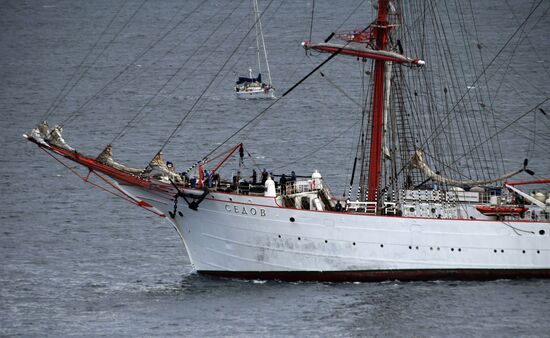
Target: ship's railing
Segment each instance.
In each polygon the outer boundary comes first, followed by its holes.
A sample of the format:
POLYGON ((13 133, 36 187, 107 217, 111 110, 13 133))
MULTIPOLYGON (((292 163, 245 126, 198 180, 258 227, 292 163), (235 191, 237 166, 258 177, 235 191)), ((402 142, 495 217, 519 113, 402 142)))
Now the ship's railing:
POLYGON ((300 193, 306 192, 310 192, 311 190, 310 182, 307 180, 297 180, 293 181, 287 181, 285 185, 285 191, 286 195, 290 195, 300 193))
POLYGON ((404 200, 409 201, 434 202, 457 202, 480 203, 488 203, 496 196, 487 192, 469 191, 438 190, 425 189, 418 189, 414 190, 404 190, 402 196, 404 200))
MULTIPOLYGON (((359 212, 363 212, 369 214, 376 214, 378 210, 378 206, 377 202, 369 202, 351 201, 347 201, 345 209, 347 211, 359 212)), ((384 202, 383 208, 381 212, 387 215, 396 215, 398 210, 397 207, 397 203, 393 202, 384 202)))
POLYGON ((387 214, 396 215, 397 213, 397 203, 393 202, 384 202, 384 213, 387 214))
POLYGON ((376 214, 377 210, 377 202, 371 202, 351 201, 347 201, 346 204, 345 210, 347 211, 362 212, 376 214))
POLYGON ((321 190, 329 191, 330 190, 327 184, 323 180, 321 185, 316 188, 312 187, 312 179, 306 180, 293 180, 285 182, 285 191, 286 195, 290 195, 294 194, 314 191, 321 190))

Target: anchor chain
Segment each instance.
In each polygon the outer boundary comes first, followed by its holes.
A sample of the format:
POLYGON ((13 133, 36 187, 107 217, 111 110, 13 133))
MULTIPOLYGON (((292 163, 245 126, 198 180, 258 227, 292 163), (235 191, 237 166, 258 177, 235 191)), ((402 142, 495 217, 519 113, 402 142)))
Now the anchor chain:
POLYGON ((178 199, 180 196, 180 191, 177 191, 177 192, 174 197, 174 205, 173 212, 168 211, 171 218, 175 218, 175 216, 177 211, 178 203, 178 199))

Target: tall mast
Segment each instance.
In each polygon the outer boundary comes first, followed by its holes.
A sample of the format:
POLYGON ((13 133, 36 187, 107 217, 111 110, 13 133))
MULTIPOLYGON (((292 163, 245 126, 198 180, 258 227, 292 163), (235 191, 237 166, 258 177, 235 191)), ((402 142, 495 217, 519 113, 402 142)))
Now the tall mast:
MULTIPOLYGON (((257 13, 257 23, 259 27, 259 32, 261 40, 266 66, 267 71, 268 75, 268 84, 271 85, 272 81, 270 71, 268 60, 267 52, 266 48, 265 43, 262 26, 259 13, 260 13, 259 8, 257 1, 258 0, 254 0, 257 13)), ((259 59, 259 55, 258 53, 258 57, 259 59)))
POLYGON ((261 75, 262 71, 261 69, 260 52, 260 35, 261 27, 262 26, 258 27, 259 21, 259 10, 257 2, 257 0, 253 0, 254 21, 254 25, 256 34, 256 47, 257 57, 258 67, 258 71, 261 75))
MULTIPOLYGON (((381 170, 381 163, 383 128, 384 93, 385 73, 385 60, 375 60, 374 79, 374 86, 372 98, 372 111, 371 138, 369 162, 368 183, 368 202, 376 202, 378 198, 381 170)), ((387 33, 388 25, 387 17, 389 0, 378 0, 378 13, 375 25, 377 50, 386 50, 388 35, 387 33)))

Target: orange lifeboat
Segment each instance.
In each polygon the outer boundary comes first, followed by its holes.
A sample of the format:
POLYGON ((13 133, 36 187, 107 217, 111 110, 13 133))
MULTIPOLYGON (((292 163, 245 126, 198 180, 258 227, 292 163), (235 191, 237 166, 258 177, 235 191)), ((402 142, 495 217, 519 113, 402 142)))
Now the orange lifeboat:
POLYGON ((528 210, 528 208, 514 205, 477 205, 476 208, 479 212, 487 216, 516 216, 521 214, 528 210))

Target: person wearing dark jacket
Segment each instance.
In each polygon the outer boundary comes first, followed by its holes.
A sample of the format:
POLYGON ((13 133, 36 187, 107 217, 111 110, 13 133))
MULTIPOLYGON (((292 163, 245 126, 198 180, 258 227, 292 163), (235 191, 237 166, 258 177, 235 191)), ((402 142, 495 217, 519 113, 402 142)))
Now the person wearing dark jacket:
POLYGON ((287 181, 285 173, 284 175, 283 173, 279 180, 280 186, 281 195, 286 193, 286 183, 287 181))

